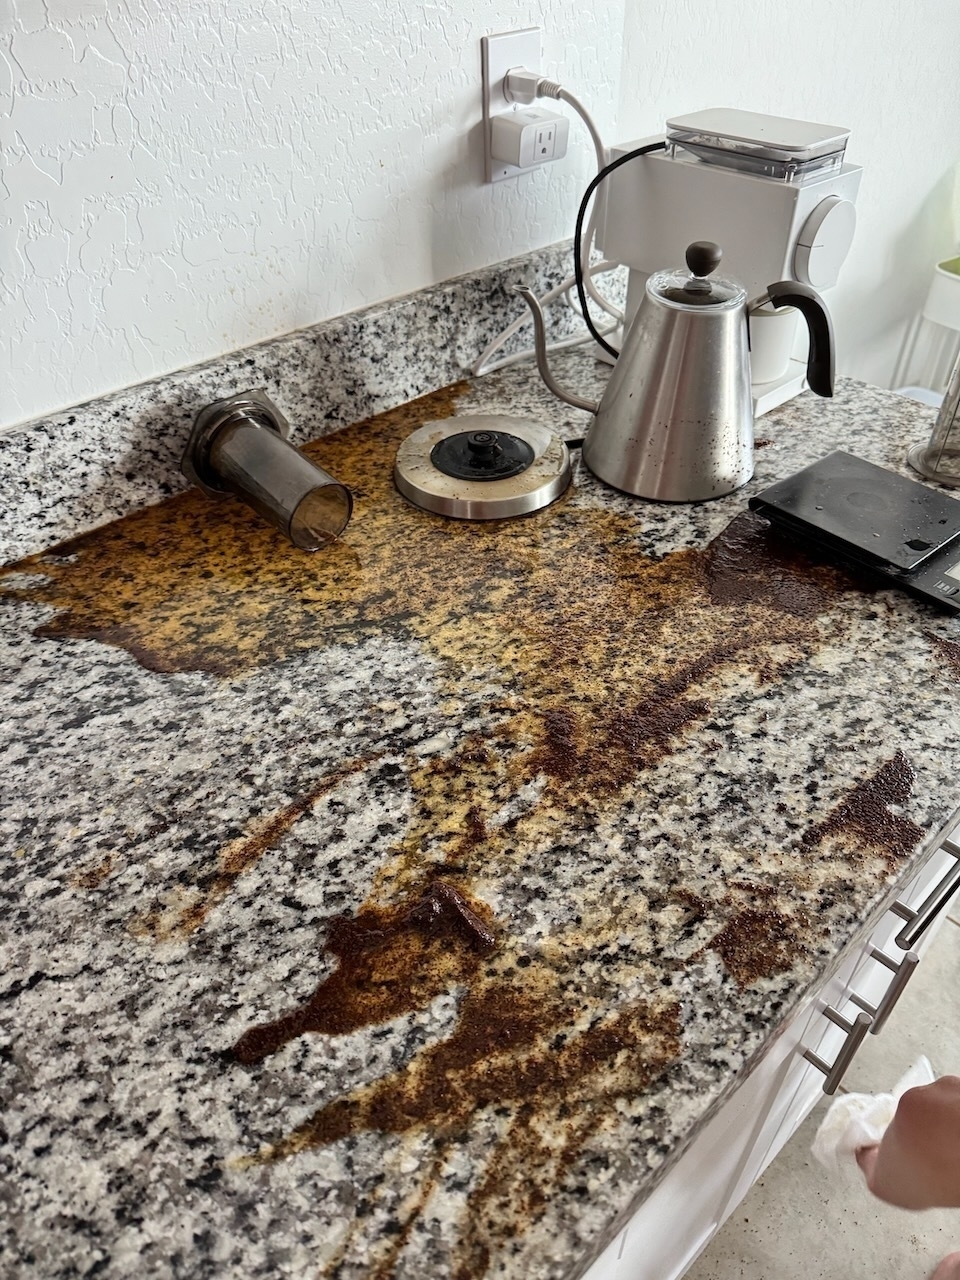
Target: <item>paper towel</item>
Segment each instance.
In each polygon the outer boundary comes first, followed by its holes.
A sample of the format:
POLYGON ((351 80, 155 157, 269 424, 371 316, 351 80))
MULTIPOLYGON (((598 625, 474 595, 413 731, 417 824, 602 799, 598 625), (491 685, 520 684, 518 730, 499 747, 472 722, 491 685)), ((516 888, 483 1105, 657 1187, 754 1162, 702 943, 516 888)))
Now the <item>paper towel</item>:
POLYGON ((890 1093, 873 1095, 858 1093, 843 1094, 837 1097, 829 1108, 813 1140, 811 1151, 820 1164, 832 1172, 856 1166, 855 1153, 859 1148, 877 1144, 894 1116, 900 1097, 909 1089, 931 1083, 935 1078, 931 1063, 922 1055, 897 1082, 890 1093))

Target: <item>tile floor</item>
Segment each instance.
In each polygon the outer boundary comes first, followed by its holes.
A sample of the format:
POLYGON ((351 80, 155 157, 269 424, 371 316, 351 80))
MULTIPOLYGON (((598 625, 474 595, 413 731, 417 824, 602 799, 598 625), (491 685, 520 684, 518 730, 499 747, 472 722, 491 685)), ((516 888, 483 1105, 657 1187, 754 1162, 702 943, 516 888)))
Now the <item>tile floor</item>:
MULTIPOLYGON (((943 1255, 960 1247, 960 1210, 908 1213, 873 1200, 853 1171, 848 1179, 831 1178, 811 1156, 810 1145, 828 1102, 824 1100, 768 1169, 687 1274, 684 1280, 925 1280, 943 1255)), ((960 1074, 960 908, 956 904, 952 915, 945 920, 881 1035, 866 1038, 843 1083, 850 1091, 883 1092, 922 1054, 928 1056, 937 1074, 960 1074)))

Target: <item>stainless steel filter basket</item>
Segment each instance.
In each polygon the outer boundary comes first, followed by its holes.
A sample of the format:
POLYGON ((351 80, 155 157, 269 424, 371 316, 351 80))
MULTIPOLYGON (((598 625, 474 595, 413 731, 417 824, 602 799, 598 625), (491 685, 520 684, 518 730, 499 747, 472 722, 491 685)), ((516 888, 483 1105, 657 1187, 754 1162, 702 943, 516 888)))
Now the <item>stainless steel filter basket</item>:
POLYGON ((288 442, 289 422, 262 390, 254 389, 205 406, 197 416, 180 466, 184 474, 210 497, 221 499, 232 493, 287 536, 297 548, 312 551, 336 539, 351 518, 352 498, 350 491, 288 442))

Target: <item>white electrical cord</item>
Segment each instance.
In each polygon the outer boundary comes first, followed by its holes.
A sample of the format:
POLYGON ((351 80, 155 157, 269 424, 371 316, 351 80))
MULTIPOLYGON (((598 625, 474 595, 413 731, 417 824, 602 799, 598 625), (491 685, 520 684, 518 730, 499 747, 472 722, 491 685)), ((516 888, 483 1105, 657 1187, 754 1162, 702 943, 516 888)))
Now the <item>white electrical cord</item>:
MULTIPOLYGON (((587 110, 575 96, 557 83, 522 69, 509 72, 505 79, 505 95, 521 103, 530 103, 537 97, 550 97, 566 103, 581 117, 589 132, 595 148, 598 172, 605 166, 607 158, 605 148, 595 123, 587 110)), ((604 337, 619 328, 623 320, 623 313, 598 292, 592 278, 617 266, 616 262, 607 260, 591 265, 589 261, 595 235, 596 209, 594 204, 583 240, 581 262, 585 290, 593 301, 614 320, 599 331, 604 337)), ((491 361, 491 356, 531 320, 530 314, 524 314, 512 323, 489 344, 470 368, 470 374, 477 376, 520 362, 534 353, 533 349, 526 349, 497 361, 491 361)), ((570 297, 570 290, 575 286, 576 276, 569 276, 538 300, 545 307, 563 295, 572 309, 582 314, 570 297)), ((590 333, 555 341, 546 347, 550 352, 585 344, 593 340, 590 333)))
POLYGON ((566 103, 574 109, 584 122, 590 134, 595 147, 598 169, 603 168, 607 161, 606 151, 594 121, 587 110, 578 98, 557 83, 546 79, 540 79, 537 85, 536 92, 536 97, 549 97, 566 103))
MULTIPOLYGON (((521 362, 536 353, 533 348, 524 349, 497 361, 491 361, 491 356, 533 319, 526 311, 502 331, 485 349, 477 360, 470 367, 470 373, 476 377, 521 362)), ((568 294, 575 284, 575 277, 569 276, 558 285, 552 288, 538 300, 544 308, 563 295, 568 294)), ((547 350, 551 352, 586 344, 594 340, 588 332, 557 340, 547 345, 547 350)), ((619 328, 621 322, 615 319, 598 330, 605 337, 619 328)), ((603 262, 596 265, 591 271, 609 270, 618 263, 603 262)))
MULTIPOLYGON (((595 148, 598 173, 606 165, 608 157, 597 127, 589 113, 577 97, 555 82, 541 79, 537 88, 537 96, 550 97, 564 102, 580 115, 589 132, 595 148)), ((595 268, 591 271, 589 260, 595 234, 596 209, 597 205, 595 200, 583 242, 581 265, 585 289, 589 296, 602 310, 616 318, 618 326, 623 320, 623 313, 605 299, 597 290, 593 282, 593 275, 600 272, 595 268)), ((610 263, 611 267, 618 264, 610 263)))

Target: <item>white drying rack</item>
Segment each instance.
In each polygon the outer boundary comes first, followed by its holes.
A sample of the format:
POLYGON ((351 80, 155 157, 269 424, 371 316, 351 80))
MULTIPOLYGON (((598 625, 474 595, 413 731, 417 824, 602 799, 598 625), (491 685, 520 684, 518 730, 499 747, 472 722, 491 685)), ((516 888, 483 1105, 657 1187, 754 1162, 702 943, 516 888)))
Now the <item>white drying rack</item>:
POLYGON ((901 394, 937 407, 942 403, 945 385, 960 350, 960 256, 941 261, 936 265, 924 306, 908 327, 893 373, 892 386, 901 394), (925 362, 922 382, 911 381, 911 385, 900 385, 905 376, 913 373, 914 359, 919 348, 922 352, 925 362))

